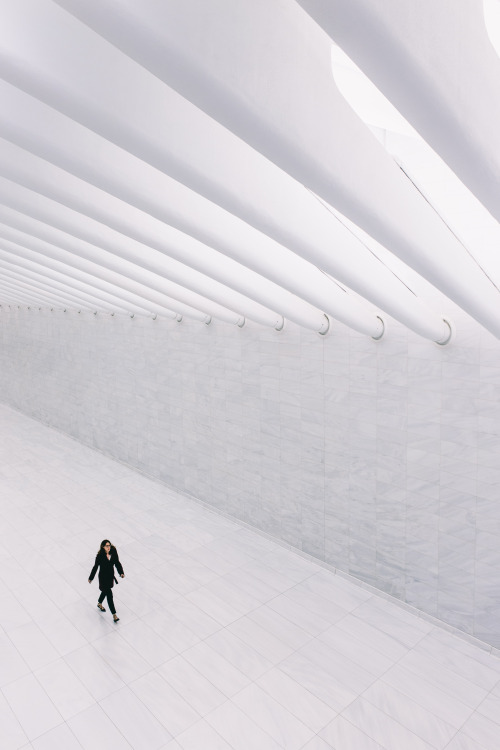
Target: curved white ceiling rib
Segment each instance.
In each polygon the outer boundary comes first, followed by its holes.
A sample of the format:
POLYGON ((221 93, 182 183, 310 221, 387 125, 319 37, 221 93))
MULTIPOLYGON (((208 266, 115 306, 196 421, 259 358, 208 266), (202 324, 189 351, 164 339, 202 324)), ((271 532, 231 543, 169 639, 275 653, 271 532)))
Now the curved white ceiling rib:
MULTIPOLYGON (((246 267, 184 233, 140 210, 136 210, 89 184, 0 138, 0 171, 21 186, 26 185, 31 191, 28 211, 34 216, 52 224, 56 221, 70 233, 93 242, 95 237, 103 238, 103 223, 113 231, 108 231, 115 239, 124 235, 147 246, 145 253, 153 247, 168 256, 177 258, 193 268, 254 298, 276 304, 285 313, 289 308, 291 319, 305 309, 302 300, 287 295, 281 287, 247 268, 251 266, 270 277, 269 269, 258 260, 275 256, 278 273, 275 277, 283 287, 309 298, 309 302, 342 321, 360 331, 375 337, 380 333, 378 317, 367 306, 357 301, 315 267, 224 211, 202 199, 191 191, 185 191, 188 201, 180 193, 174 201, 190 218, 192 225, 200 226, 200 216, 212 213, 211 218, 205 218, 207 227, 214 226, 213 235, 221 231, 221 223, 230 224, 231 234, 225 242, 235 249, 234 253, 246 267), (281 305, 282 301, 288 304, 285 309, 281 305), (52 200, 45 199, 41 196, 51 196, 52 200)), ((151 178, 145 183, 147 190, 135 174, 136 201, 143 205, 152 187, 151 178)), ((154 200, 163 195, 162 214, 172 210, 173 200, 158 187, 154 200)), ((324 317, 305 308, 310 320, 308 327, 324 326, 324 317)), ((4 179, 3 200, 11 206, 15 190, 11 182, 7 186, 4 179)), ((157 172, 140 162, 159 181, 157 172)), ((134 176, 131 171, 125 184, 134 183, 134 176)), ((305 314, 300 322, 304 325, 305 314)), ((183 187, 171 181, 174 186, 183 187)))
MULTIPOLYGON (((176 269, 170 274, 172 264, 178 263, 169 258, 164 258, 165 264, 168 274, 159 274, 148 269, 138 256, 134 262, 123 256, 119 257, 86 242, 77 239, 69 234, 1 204, 0 207, 0 238, 9 239, 18 243, 18 237, 24 235, 23 245, 37 249, 50 257, 57 257, 70 265, 89 261, 97 266, 127 278, 128 285, 138 282, 146 289, 154 290, 218 317, 227 318, 229 312, 223 304, 235 304, 230 308, 238 311, 240 320, 242 315, 263 325, 282 328, 283 319, 281 315, 208 278, 189 268, 183 274, 182 270, 176 269), (181 283, 170 280, 174 274, 181 283)), ((315 320, 320 326, 322 314, 317 312, 315 320)))
MULTIPOLYGON (((181 3, 162 0, 58 0, 59 4, 79 17, 172 87, 339 210, 447 294, 494 334, 500 337, 500 293, 348 106, 331 79, 329 38, 296 3, 245 2, 190 0, 181 3), (256 63, 265 74, 265 87, 256 72, 256 63), (460 259, 457 266, 449 262, 449 256, 460 259)), ((102 57, 109 53, 100 47, 93 61, 95 80, 83 74, 76 45, 72 61, 56 49, 57 39, 50 38, 52 60, 38 78, 26 44, 15 71, 11 63, 10 80, 95 129, 264 231, 270 218, 251 201, 243 208, 229 160, 217 169, 210 162, 214 155, 205 145, 217 141, 217 129, 208 125, 198 134, 198 120, 189 112, 189 140, 181 130, 188 107, 177 100, 168 121, 172 151, 148 125, 150 114, 146 99, 126 114, 128 100, 101 78, 102 57), (56 67, 75 81, 76 97, 62 75, 55 76, 56 67)), ((141 75, 130 66, 130 75, 136 86, 141 75)), ((32 18, 33 23, 45 25, 49 19, 32 18)), ((168 107, 174 102, 166 96, 160 104, 168 107)), ((16 29, 9 24, 8 35, 16 37, 16 29)), ((225 140, 227 148, 234 148, 229 138, 225 140)), ((408 14, 408 4, 399 5, 408 14)))
POLYGON ((63 309, 74 306, 75 302, 70 305, 54 298, 42 297, 30 293, 28 294, 24 293, 18 289, 14 289, 0 282, 0 290, 3 308, 7 304, 20 307, 25 306, 29 308, 33 306, 40 309, 44 307, 54 307, 63 309))
POLYGON ((133 305, 127 310, 121 308, 115 303, 109 303, 103 300, 92 288, 84 287, 76 288, 64 282, 53 280, 28 268, 23 264, 7 260, 4 253, 0 248, 0 266, 3 278, 19 283, 26 282, 42 293, 61 295, 79 300, 81 304, 91 304, 93 311, 97 309, 108 312, 131 312, 142 315, 146 315, 150 312, 143 307, 133 305))
MULTIPOLYGON (((178 247, 187 246, 187 251, 201 259, 198 265, 209 271, 213 268, 225 286, 195 269, 130 238, 112 229, 10 181, 0 178, 0 201, 16 211, 35 218, 38 236, 57 244, 63 240, 57 236, 57 230, 61 229, 72 238, 69 246, 65 240, 65 247, 70 247, 78 254, 90 245, 97 247, 188 288, 221 304, 227 305, 251 318, 260 313, 246 297, 268 308, 273 305, 286 317, 311 330, 326 332, 328 324, 322 312, 273 283, 228 258, 219 254, 190 237, 173 229, 174 237, 168 237, 170 227, 163 227, 163 244, 170 244, 173 251, 178 247)), ((274 314, 274 325, 280 325, 279 315, 274 314)))
POLYGON ((46 304, 59 305, 65 307, 70 307, 75 306, 82 309, 90 310, 94 309, 88 301, 83 300, 77 296, 64 294, 46 290, 42 290, 26 281, 21 281, 9 279, 2 277, 1 284, 3 288, 11 291, 12 293, 22 295, 28 304, 39 303, 46 304))
MULTIPOLYGON (((30 220, 25 216, 0 205, 0 223, 0 233, 0 242, 3 247, 38 262, 42 256, 45 264, 63 273, 72 274, 72 269, 77 269, 77 277, 83 272, 87 283, 100 287, 101 280, 109 282, 105 288, 109 291, 109 284, 137 295, 154 303, 190 317, 199 318, 201 312, 205 323, 212 316, 233 324, 241 324, 242 320, 241 316, 201 296, 167 280, 150 273, 127 261, 119 262, 108 253, 96 251, 94 255, 99 261, 89 259, 47 242, 30 233, 30 224, 36 224, 35 220, 30 220)), ((266 315, 264 324, 271 325, 276 319, 276 315, 263 309, 266 315)), ((68 237, 68 244, 72 239, 68 237)))
MULTIPOLYGON (((62 11, 39 1, 19 0, 9 10, 9 22, 4 24, 5 42, 0 67, 5 78, 183 182, 296 251, 359 292, 422 335, 440 341, 448 334, 440 316, 431 312, 401 284, 304 189, 170 89, 62 11), (106 70, 128 84, 125 96, 106 70), (334 254, 332 246, 336 241, 345 246, 334 254), (72 44, 58 43, 70 37, 72 44), (92 63, 85 50, 92 50, 92 63), (299 228, 304 214, 308 221, 299 228), (308 229, 317 225, 311 236, 308 229)), ((41 127, 38 136, 30 132, 30 118, 26 117, 22 129, 9 120, 10 107, 3 107, 3 131, 7 138, 53 160, 59 143, 46 144, 45 134, 60 131, 41 127)), ((237 259, 284 286, 292 283, 286 276, 284 264, 276 262, 274 276, 260 255, 258 269, 252 254, 245 253, 237 259)), ((230 255, 236 251, 229 249, 226 235, 224 248, 220 246, 220 239, 209 244, 230 255)), ((74 149, 69 164, 78 162, 78 149, 74 149)), ((120 192, 133 192, 127 184, 120 192)), ((196 236, 191 219, 189 232, 196 236)), ((340 300, 345 304, 349 296, 343 295, 340 300)), ((300 284, 298 273, 292 282, 300 284)), ((300 295, 307 295, 303 284, 300 295)), ((334 316, 343 319, 342 311, 334 316)))
MULTIPOLYGON (((15 252, 5 250, 0 243, 0 263, 5 266, 6 262, 13 267, 17 265, 28 277, 35 278, 49 286, 55 285, 68 287, 72 287, 76 292, 80 289, 90 294, 94 294, 96 301, 96 309, 109 309, 122 312, 136 312, 143 315, 152 313, 174 319, 178 317, 179 313, 151 300, 151 294, 147 300, 129 291, 117 287, 101 279, 96 281, 96 277, 89 276, 87 281, 82 273, 75 277, 75 270, 71 273, 71 268, 64 266, 65 272, 58 271, 57 267, 48 267, 44 262, 44 257, 26 249, 26 255, 20 255, 22 249, 18 245, 15 252)), ((195 319, 206 322, 208 317, 203 313, 187 307, 187 312, 195 319)))
MULTIPOLYGON (((375 337, 380 335, 380 321, 370 307, 352 297, 315 267, 229 214, 137 159, 26 95, 0 81, 0 91, 4 107, 0 115, 0 132, 29 148, 47 154, 43 137, 57 131, 57 141, 49 146, 52 160, 57 150, 57 162, 85 177, 89 169, 84 159, 92 164, 97 149, 100 156, 99 163, 89 167, 96 174, 92 181, 162 216, 162 222, 139 210, 131 217, 130 208, 79 179, 0 138, 0 170, 8 177, 45 195, 56 197, 58 202, 76 209, 87 217, 95 217, 117 231, 180 261, 268 307, 278 308, 282 314, 308 328, 324 332, 328 323, 318 308, 362 332, 375 337), (196 233, 203 241, 218 239, 225 232, 223 255, 195 238, 196 233), (175 226, 184 228, 187 222, 191 230, 188 234, 175 226), (30 137, 25 136, 32 122, 30 137), (19 113, 17 121, 13 119, 15 111, 19 113), (271 271, 273 257, 275 273, 271 271)), ((79 219, 80 230, 90 231, 91 222, 79 219)))
MULTIPOLYGON (((30 299, 25 297, 17 291, 12 291, 2 288, 0 283, 0 308, 6 309, 8 307, 16 307, 26 306, 29 308, 31 304, 35 304, 33 298, 30 299)), ((46 307, 50 303, 46 300, 38 302, 38 308, 46 307)), ((52 303, 52 308, 54 307, 54 303, 52 303)))
MULTIPOLYGON (((168 297, 122 276, 111 272, 96 265, 75 259, 73 266, 16 243, 3 241, 1 253, 3 257, 12 256, 8 259, 33 270, 51 280, 58 280, 78 289, 86 289, 93 288, 96 296, 106 295, 106 299, 113 299, 117 310, 128 313, 135 309, 143 314, 152 314, 179 320, 184 316, 207 324, 212 320, 210 315, 168 297)), ((227 321, 236 325, 238 318, 227 310, 227 321)), ((62 258, 68 258, 61 254, 62 258)))
POLYGON ((483 4, 477 0, 420 0, 412 5, 398 0, 387 0, 376 4, 369 0, 297 0, 300 4, 346 52, 438 153, 491 213, 500 221, 500 98, 498 93, 500 76, 500 61, 490 41, 485 24, 483 4))

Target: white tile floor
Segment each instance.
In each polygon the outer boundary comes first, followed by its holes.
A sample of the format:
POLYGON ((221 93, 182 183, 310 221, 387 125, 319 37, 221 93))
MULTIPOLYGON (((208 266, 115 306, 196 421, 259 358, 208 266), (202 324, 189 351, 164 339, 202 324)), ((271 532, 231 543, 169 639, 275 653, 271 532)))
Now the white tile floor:
POLYGON ((0 749, 5 750, 94 750, 100 746, 112 750, 332 750, 497 750, 500 746, 500 661, 494 656, 297 555, 45 427, 5 407, 0 407, 0 749), (96 608, 97 584, 86 583, 100 541, 107 536, 117 545, 127 576, 114 591, 121 621, 116 625, 96 608))

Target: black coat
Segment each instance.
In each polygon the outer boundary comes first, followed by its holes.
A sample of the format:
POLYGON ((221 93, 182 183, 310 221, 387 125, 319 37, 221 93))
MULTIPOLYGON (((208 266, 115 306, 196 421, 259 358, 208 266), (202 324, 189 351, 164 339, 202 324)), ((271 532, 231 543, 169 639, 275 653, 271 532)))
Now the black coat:
POLYGON ((99 573, 98 577, 99 583, 99 588, 102 592, 113 587, 114 583, 114 566, 120 575, 124 574, 123 568, 119 560, 116 548, 112 547, 110 553, 111 556, 109 561, 105 552, 101 551, 97 554, 94 565, 89 577, 89 582, 94 579, 97 570, 99 567, 99 573))

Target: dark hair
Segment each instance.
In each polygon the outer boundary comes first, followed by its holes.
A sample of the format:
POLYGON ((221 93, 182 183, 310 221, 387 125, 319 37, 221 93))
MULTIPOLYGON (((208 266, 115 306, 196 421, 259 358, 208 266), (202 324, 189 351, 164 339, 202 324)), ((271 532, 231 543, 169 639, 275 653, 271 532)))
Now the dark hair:
POLYGON ((110 549, 110 553, 111 551, 116 549, 112 543, 107 539, 103 539, 101 543, 99 550, 97 554, 102 555, 106 554, 105 550, 104 549, 104 545, 108 543, 111 545, 110 549))

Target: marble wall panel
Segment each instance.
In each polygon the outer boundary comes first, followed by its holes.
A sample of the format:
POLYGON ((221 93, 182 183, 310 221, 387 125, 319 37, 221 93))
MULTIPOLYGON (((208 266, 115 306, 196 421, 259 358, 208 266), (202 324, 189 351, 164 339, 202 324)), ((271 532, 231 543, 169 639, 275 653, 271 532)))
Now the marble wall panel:
POLYGON ((319 337, 288 322, 281 334, 250 323, 241 329, 214 321, 209 327, 185 319, 182 323, 137 317, 1 307, 0 312, 0 400, 153 477, 373 585, 492 644, 500 644, 499 590, 500 566, 498 483, 500 479, 500 343, 458 310, 454 314, 458 334, 451 345, 443 348, 425 341, 392 321, 387 336, 378 343, 337 323, 328 337, 319 337))

